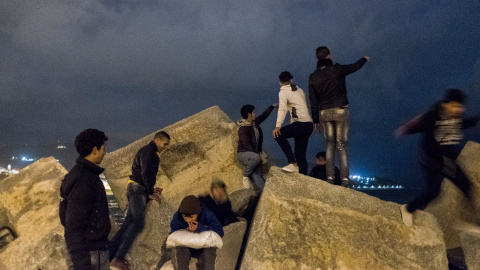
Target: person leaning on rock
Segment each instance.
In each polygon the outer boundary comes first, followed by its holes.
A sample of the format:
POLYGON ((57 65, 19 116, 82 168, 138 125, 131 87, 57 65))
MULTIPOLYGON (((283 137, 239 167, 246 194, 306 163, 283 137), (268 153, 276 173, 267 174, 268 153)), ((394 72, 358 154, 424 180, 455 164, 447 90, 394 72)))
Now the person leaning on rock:
POLYGON ((239 126, 238 134, 239 138, 237 149, 237 158, 243 167, 243 185, 246 189, 250 188, 250 179, 253 179, 254 189, 257 194, 261 192, 263 189, 265 182, 262 171, 262 155, 265 155, 262 151, 263 133, 260 124, 270 115, 274 108, 278 107, 278 104, 274 104, 270 106, 260 115, 256 117, 254 105, 247 104, 242 107, 240 111, 242 118, 243 119, 237 122, 239 126))
MULTIPOLYGON (((105 155, 105 146, 108 139, 103 132, 95 129, 86 129, 76 136, 75 142, 75 146, 79 156, 76 161, 74 166, 66 176, 62 182, 60 189, 61 199, 59 213, 61 223, 65 229, 64 233, 66 245, 72 262, 74 270, 87 270, 85 269, 105 270, 109 269, 109 256, 106 247, 108 243, 108 237, 111 227, 109 216, 109 212, 108 203, 104 186, 99 176, 105 169, 98 166, 102 161, 105 155)), ((69 268, 73 267, 69 264, 69 268)))
POLYGON ((209 209, 218 219, 222 226, 226 226, 230 224, 235 222, 240 221, 246 222, 246 219, 238 216, 235 212, 233 212, 231 203, 228 197, 228 194, 226 190, 226 185, 223 181, 219 180, 214 180, 211 184, 210 189, 210 193, 198 197, 201 203, 201 206, 209 209))
POLYGON ((145 225, 146 204, 150 199, 161 203, 160 197, 162 190, 161 188, 155 188, 156 180, 160 161, 157 152, 160 153, 166 149, 170 142, 170 137, 164 130, 156 133, 153 140, 147 145, 141 148, 135 156, 132 167, 132 174, 128 183, 127 190, 128 207, 125 221, 110 243, 109 248, 112 269, 128 269, 128 264, 125 257, 137 237, 141 232, 145 225))
MULTIPOLYGON (((198 198, 193 195, 191 195, 184 198, 180 204, 178 211, 174 215, 171 222, 171 233, 181 230, 186 230, 195 233, 200 233, 206 231, 213 231, 223 238, 224 232, 222 226, 216 217, 208 208, 202 207, 198 198)), ((177 246, 175 249, 175 257, 173 261, 174 267, 177 270, 188 270, 191 257, 197 258, 197 270, 215 270, 216 251, 215 247, 196 249, 184 246, 177 246)))
MULTIPOLYGON (((322 180, 326 181, 326 152, 319 152, 316 154, 316 158, 315 165, 312 169, 309 174, 309 176, 322 180)), ((332 183, 336 185, 341 185, 340 173, 339 169, 335 166, 335 181, 332 183)))

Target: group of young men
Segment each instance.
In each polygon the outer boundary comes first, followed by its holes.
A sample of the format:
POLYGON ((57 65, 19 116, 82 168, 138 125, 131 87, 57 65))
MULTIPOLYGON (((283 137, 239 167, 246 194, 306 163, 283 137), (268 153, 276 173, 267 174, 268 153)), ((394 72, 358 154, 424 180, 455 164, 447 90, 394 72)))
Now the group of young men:
MULTIPOLYGON (((318 130, 323 128, 327 147, 326 152, 317 153, 316 165, 308 175, 347 187, 349 183, 349 172, 346 147, 348 139, 349 117, 348 101, 344 77, 358 70, 370 59, 366 56, 351 65, 333 64, 327 47, 323 46, 316 49, 317 68, 309 77, 309 96, 312 113, 311 118, 303 90, 291 82, 293 77, 287 70, 279 75, 280 87, 279 102, 270 106, 257 118, 253 105, 244 105, 241 109, 242 120, 238 122, 238 137, 237 158, 243 167, 243 183, 245 188, 252 186, 259 196, 265 184, 261 166, 266 160, 262 149, 263 133, 260 124, 270 115, 274 108, 278 108, 276 126, 272 134, 290 163, 281 169, 287 172, 298 172, 306 175, 308 170, 306 155, 308 140, 314 128, 318 130), (287 111, 291 117, 290 124, 282 127, 287 111), (335 166, 335 152, 340 156, 340 171, 335 166), (295 141, 295 147, 293 152, 288 140, 293 137, 295 141)), ((127 188, 128 209, 124 223, 110 242, 108 238, 110 226, 108 204, 103 184, 98 176, 105 170, 99 166, 105 156, 108 137, 101 131, 94 129, 86 129, 75 138, 75 146, 79 155, 74 166, 65 177, 61 185, 60 219, 65 228, 65 239, 72 264, 68 267, 75 270, 98 269, 130 269, 125 257, 145 225, 146 206, 151 200, 161 204, 162 189, 155 186, 160 161, 158 155, 170 144, 170 136, 164 131, 157 132, 152 141, 137 152, 133 161, 132 170, 127 188)), ((480 118, 463 119, 466 98, 461 90, 449 89, 442 100, 436 103, 432 110, 415 118, 399 128, 396 132, 397 137, 420 132, 424 134, 421 146, 423 151, 421 155, 427 184, 423 192, 409 204, 401 206, 402 219, 408 227, 413 224, 412 213, 423 208, 438 195, 444 177, 449 177, 470 199, 471 195, 471 184, 463 172, 455 163, 464 129, 478 124, 480 118)), ((217 180, 212 182, 210 193, 198 198, 192 195, 183 199, 171 222, 171 233, 181 229, 194 233, 213 231, 223 238, 223 226, 238 221, 247 221, 232 211, 224 182, 217 180)), ((195 249, 181 246, 175 249, 174 269, 188 269, 190 258, 196 256, 198 269, 215 269, 216 248, 195 249)))
MULTIPOLYGON (((278 96, 279 102, 268 107, 260 116, 256 117, 255 107, 249 104, 245 105, 241 108, 242 120, 237 123, 240 127, 238 132, 239 138, 237 153, 238 160, 243 166, 243 183, 245 188, 249 188, 252 182, 257 193, 262 190, 265 181, 261 172, 261 166, 264 161, 262 149, 263 133, 260 125, 270 114, 274 108, 278 108, 276 126, 272 133, 273 137, 281 148, 287 159, 289 164, 281 169, 287 172, 297 172, 307 175, 308 169, 306 154, 309 138, 314 129, 320 132, 323 128, 326 144, 326 151, 323 158, 326 163, 316 166, 309 174, 335 185, 335 179, 340 178, 339 184, 349 187, 349 169, 347 155, 347 147, 349 123, 349 104, 345 82, 345 77, 361 68, 370 59, 367 55, 353 64, 347 65, 334 64, 330 57, 330 51, 326 46, 316 48, 317 67, 309 78, 309 98, 312 116, 309 111, 305 94, 303 90, 292 82, 293 76, 287 71, 282 72, 279 76, 280 91, 278 96), (340 172, 336 175, 335 159, 337 153, 340 160, 340 172), (281 127, 288 112, 290 116, 290 124, 281 127), (295 145, 293 151, 288 139, 293 137, 295 145), (317 172, 324 167, 324 173, 317 172)), ((321 158, 317 154, 317 159, 321 158)))

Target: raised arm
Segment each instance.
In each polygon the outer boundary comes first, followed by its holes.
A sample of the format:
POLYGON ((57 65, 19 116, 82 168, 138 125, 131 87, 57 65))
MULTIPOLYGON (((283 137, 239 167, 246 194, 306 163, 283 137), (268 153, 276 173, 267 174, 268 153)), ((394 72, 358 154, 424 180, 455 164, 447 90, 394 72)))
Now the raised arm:
POLYGON ((362 68, 364 64, 368 61, 369 61, 369 57, 367 56, 365 56, 363 57, 353 64, 347 65, 342 65, 342 72, 344 76, 348 75, 362 68))
POLYGON ((256 117, 255 122, 259 125, 269 116, 275 107, 273 106, 275 105, 270 105, 260 116, 256 117))

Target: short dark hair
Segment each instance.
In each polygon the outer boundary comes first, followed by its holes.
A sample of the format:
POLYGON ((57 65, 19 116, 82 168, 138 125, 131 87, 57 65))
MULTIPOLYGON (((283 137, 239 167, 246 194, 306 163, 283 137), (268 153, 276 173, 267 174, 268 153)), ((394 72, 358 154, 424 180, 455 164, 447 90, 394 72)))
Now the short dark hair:
POLYGON ((170 140, 170 136, 164 131, 161 131, 157 132, 154 136, 154 140, 158 138, 158 139, 167 138, 169 140, 170 140))
POLYGON ((318 158, 323 157, 325 160, 326 158, 326 152, 322 151, 324 152, 318 152, 316 155, 317 160, 318 158))
POLYGON ((318 60, 322 59, 326 59, 326 58, 330 53, 329 49, 325 46, 321 46, 316 49, 316 56, 318 60))
POLYGON ((284 83, 289 81, 293 79, 293 77, 290 72, 286 71, 284 71, 280 73, 279 78, 280 82, 284 83))
POLYGON ((108 138, 105 133, 96 129, 84 129, 81 133, 77 135, 74 142, 76 149, 78 153, 81 157, 85 157, 92 153, 94 148, 100 149, 102 145, 104 145, 108 138))
POLYGON ((444 96, 444 102, 457 102, 464 105, 466 104, 466 97, 462 90, 452 88, 447 90, 444 96))
POLYGON ((226 183, 225 185, 224 181, 217 179, 216 179, 212 181, 210 189, 213 190, 215 188, 221 188, 225 190, 226 190, 226 183))
POLYGON ((240 111, 242 118, 246 119, 248 118, 248 114, 253 112, 255 108, 253 105, 247 104, 243 106, 242 107, 240 111))

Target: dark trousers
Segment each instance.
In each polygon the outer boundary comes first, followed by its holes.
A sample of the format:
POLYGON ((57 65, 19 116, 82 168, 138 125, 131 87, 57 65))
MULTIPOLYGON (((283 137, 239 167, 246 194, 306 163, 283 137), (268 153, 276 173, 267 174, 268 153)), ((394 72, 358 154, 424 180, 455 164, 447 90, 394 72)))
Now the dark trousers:
POLYGON ((335 154, 338 154, 340 161, 340 177, 342 180, 349 177, 349 168, 347 156, 347 148, 349 125, 349 112, 348 108, 333 108, 320 111, 320 116, 324 130, 324 134, 326 141, 326 173, 327 179, 335 179, 335 154))
POLYGON ((176 247, 175 252, 174 266, 175 270, 189 270, 189 265, 190 259, 193 257, 198 259, 196 265, 198 270, 214 270, 215 268, 216 252, 216 248, 210 248, 196 249, 185 247, 176 247))
POLYGON ((127 189, 128 208, 125 220, 121 227, 112 240, 109 245, 110 259, 111 261, 114 257, 123 260, 137 237, 141 232, 145 226, 145 222, 147 198, 145 189, 140 185, 136 183, 129 183, 127 189))
POLYGON ((455 166, 455 171, 452 176, 451 169, 449 175, 445 175, 445 170, 437 169, 433 169, 424 165, 423 168, 425 179, 426 185, 421 193, 415 198, 407 205, 407 211, 411 213, 418 209, 422 210, 433 200, 440 194, 441 189, 441 185, 445 177, 451 180, 464 194, 467 198, 471 199, 471 184, 466 176, 459 166, 455 166))
POLYGON ((275 139, 280 146, 282 150, 287 158, 289 163, 297 163, 300 173, 307 175, 308 171, 308 166, 306 156, 306 152, 309 138, 313 130, 313 122, 295 122, 291 124, 283 127, 280 130, 281 135, 276 138, 275 139), (289 142, 288 143, 288 138, 292 138, 293 136, 295 143, 295 149, 293 154, 293 152, 289 142))

